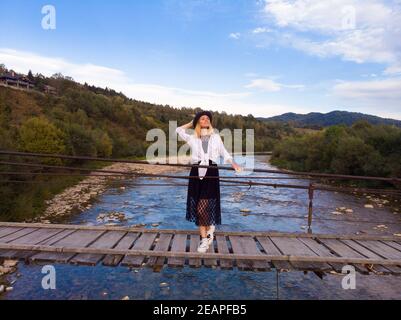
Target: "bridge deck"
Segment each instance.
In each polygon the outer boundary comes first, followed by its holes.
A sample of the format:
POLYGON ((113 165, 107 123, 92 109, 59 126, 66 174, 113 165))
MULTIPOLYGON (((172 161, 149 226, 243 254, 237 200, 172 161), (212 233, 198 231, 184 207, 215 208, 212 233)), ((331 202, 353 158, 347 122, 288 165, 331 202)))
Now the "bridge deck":
POLYGON ((214 243, 206 254, 196 252, 199 239, 198 230, 177 230, 98 226, 86 226, 51 224, 0 223, 0 258, 10 258, 28 261, 70 263, 74 264, 95 265, 101 263, 108 266, 150 267, 159 272, 163 266, 180 267, 187 265, 191 267, 212 267, 226 269, 237 268, 241 270, 269 271, 273 268, 282 271, 300 270, 321 273, 333 271, 340 272, 344 264, 352 264, 360 273, 392 274, 401 275, 401 238, 369 235, 336 235, 293 233, 216 231, 214 243))

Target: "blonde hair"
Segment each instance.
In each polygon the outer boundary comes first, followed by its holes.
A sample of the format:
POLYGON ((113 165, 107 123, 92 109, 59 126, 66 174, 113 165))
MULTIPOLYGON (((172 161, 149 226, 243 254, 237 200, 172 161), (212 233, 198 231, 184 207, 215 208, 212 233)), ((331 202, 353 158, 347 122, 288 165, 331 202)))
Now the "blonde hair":
MULTIPOLYGON (((201 134, 201 126, 199 121, 198 121, 195 128, 194 132, 194 136, 198 138, 200 138, 201 134)), ((207 134, 210 135, 212 135, 214 133, 214 129, 211 123, 210 122, 207 134)))

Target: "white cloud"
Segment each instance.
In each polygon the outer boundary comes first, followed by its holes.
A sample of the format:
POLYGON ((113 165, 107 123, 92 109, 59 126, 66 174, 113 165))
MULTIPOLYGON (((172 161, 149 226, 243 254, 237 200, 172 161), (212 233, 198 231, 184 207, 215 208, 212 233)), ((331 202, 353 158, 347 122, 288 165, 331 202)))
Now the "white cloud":
POLYGON ((397 100, 401 99, 401 78, 392 78, 388 79, 381 80, 361 81, 346 81, 338 83, 334 87, 334 92, 336 95, 344 98, 375 101, 390 100, 397 100))
POLYGON ((229 38, 234 39, 236 40, 240 38, 240 33, 230 33, 229 36, 229 38))
POLYGON ((117 84, 123 84, 128 80, 123 72, 116 69, 90 64, 77 64, 71 63, 62 58, 46 57, 34 53, 4 48, 0 48, 0 61, 5 64, 8 68, 13 69, 18 72, 26 72, 31 69, 35 73, 41 73, 45 75, 50 76, 56 73, 60 72, 65 75, 72 76, 77 81, 82 83, 86 82, 103 87, 110 86, 110 83, 117 84))
POLYGON ((340 31, 356 28, 361 29, 376 27, 384 27, 387 22, 395 22, 385 20, 396 17, 400 13, 392 10, 397 9, 395 1, 391 7, 391 1, 373 0, 331 0, 327 1, 305 0, 266 0, 264 9, 267 14, 275 19, 277 25, 281 27, 290 27, 302 31, 318 31, 325 34, 335 34, 340 31))
POLYGON ((386 68, 384 71, 385 76, 386 75, 401 74, 401 61, 399 64, 395 64, 386 68))
POLYGON ((396 119, 401 119, 400 107, 401 99, 401 78, 389 78, 389 79, 358 81, 340 81, 332 88, 333 97, 337 97, 338 101, 335 105, 346 105, 353 109, 353 111, 372 114, 384 117, 396 119))
POLYGON ((272 30, 268 28, 264 27, 259 27, 255 28, 252 32, 252 33, 257 34, 271 32, 272 30))
POLYGON ((42 73, 43 75, 50 76, 58 72, 72 77, 77 81, 81 83, 87 82, 89 84, 101 87, 108 87, 125 94, 131 98, 148 102, 177 107, 198 107, 205 108, 217 111, 224 111, 230 114, 241 114, 246 115, 251 113, 257 116, 270 116, 282 113, 283 110, 290 110, 296 112, 305 112, 307 109, 303 107, 274 103, 269 103, 268 101, 258 102, 252 102, 252 93, 248 92, 233 92, 223 93, 210 91, 192 90, 155 84, 139 83, 133 82, 123 71, 107 67, 91 64, 79 64, 68 61, 62 58, 47 57, 33 53, 4 48, 0 48, 0 63, 4 63, 7 68, 15 70, 16 72, 27 73, 29 69, 34 73, 42 73))
POLYGON ((283 88, 302 89, 305 87, 302 85, 290 85, 279 83, 271 79, 264 78, 260 78, 258 79, 253 79, 250 84, 246 85, 245 88, 255 88, 260 89, 267 92, 275 92, 279 91, 283 88))
MULTIPOLYGON (((72 77, 80 83, 87 83, 101 87, 108 87, 122 92, 131 98, 148 102, 177 107, 199 107, 217 111, 224 111, 230 114, 239 114, 246 115, 251 113, 255 116, 268 117, 286 112, 307 113, 313 111, 330 111, 330 106, 291 104, 271 102, 256 94, 248 91, 240 92, 221 92, 194 90, 149 83, 137 83, 133 81, 121 70, 88 63, 81 64, 72 62, 62 58, 49 57, 27 52, 0 48, 0 63, 4 63, 7 67, 21 73, 26 73, 31 69, 33 73, 41 73, 48 76, 58 72, 72 77)), ((360 111, 398 118, 401 118, 399 111, 401 87, 401 79, 396 78, 390 81, 377 80, 372 83, 368 82, 338 82, 334 89, 336 96, 346 99, 344 105, 348 106, 347 110, 355 110, 358 106, 359 101, 368 101, 368 104, 362 104, 360 111), (382 108, 376 108, 384 100, 380 97, 392 97, 396 101, 391 101, 382 108), (352 105, 351 101, 356 101, 352 105)), ((272 92, 286 88, 303 89, 302 85, 291 85, 279 83, 275 80, 252 77, 248 88, 255 88, 272 92), (257 82, 251 80, 262 80, 257 82)), ((249 76, 256 76, 254 73, 249 76)))
POLYGON ((265 0, 264 12, 266 16, 266 21, 272 21, 276 28, 276 32, 281 32, 274 37, 282 44, 286 44, 313 55, 322 57, 339 56, 346 60, 361 63, 369 62, 382 63, 387 66, 385 74, 393 74, 401 72, 401 41, 401 30, 400 26, 401 16, 401 6, 399 0, 336 0, 326 1, 304 0, 265 0))

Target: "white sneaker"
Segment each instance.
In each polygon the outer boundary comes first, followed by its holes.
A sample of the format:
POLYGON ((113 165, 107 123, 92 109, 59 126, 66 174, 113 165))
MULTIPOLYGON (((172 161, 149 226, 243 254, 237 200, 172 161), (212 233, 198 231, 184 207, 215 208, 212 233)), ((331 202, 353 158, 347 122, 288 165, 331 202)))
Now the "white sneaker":
POLYGON ((201 253, 204 253, 208 250, 209 246, 208 242, 208 238, 202 238, 202 240, 201 240, 197 249, 197 251, 201 253))
POLYGON ((211 245, 213 242, 214 236, 215 226, 213 225, 211 225, 207 233, 208 244, 211 245))

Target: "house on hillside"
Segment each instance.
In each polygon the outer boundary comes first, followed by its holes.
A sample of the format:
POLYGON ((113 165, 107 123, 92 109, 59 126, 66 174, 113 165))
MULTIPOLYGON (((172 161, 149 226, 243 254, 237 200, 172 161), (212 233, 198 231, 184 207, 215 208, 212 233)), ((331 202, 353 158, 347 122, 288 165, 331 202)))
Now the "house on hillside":
POLYGON ((57 94, 57 92, 56 88, 53 87, 49 85, 44 85, 44 88, 43 89, 45 93, 52 94, 57 94))
POLYGON ((0 75, 0 84, 8 86, 15 87, 23 89, 32 89, 35 87, 34 86, 33 82, 29 80, 26 76, 16 74, 14 71, 10 70, 12 71, 0 75))

